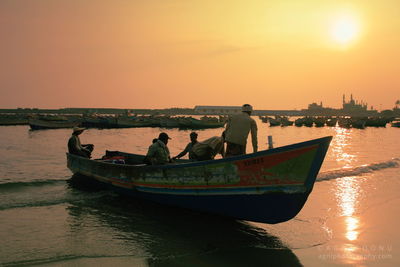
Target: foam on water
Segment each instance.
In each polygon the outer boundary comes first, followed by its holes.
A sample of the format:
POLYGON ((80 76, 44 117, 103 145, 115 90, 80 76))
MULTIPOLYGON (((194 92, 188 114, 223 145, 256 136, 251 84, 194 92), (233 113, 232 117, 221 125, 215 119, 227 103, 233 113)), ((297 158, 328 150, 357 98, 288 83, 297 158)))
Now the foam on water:
POLYGON ((24 208, 39 207, 57 205, 65 203, 74 203, 88 201, 110 195, 114 195, 113 191, 104 191, 86 192, 72 191, 66 190, 67 184, 65 180, 45 180, 41 181, 6 183, 0 184, 0 189, 2 193, 0 196, 0 210, 4 210, 16 208, 24 208))
POLYGON ((4 191, 5 190, 9 191, 22 189, 26 187, 39 187, 43 186, 52 185, 65 184, 65 180, 60 180, 44 179, 40 179, 38 180, 34 180, 26 182, 27 181, 6 182, 0 183, 0 190, 4 191))
POLYGON ((398 168, 400 165, 400 158, 393 158, 393 159, 386 161, 375 163, 367 164, 351 168, 345 168, 328 171, 320 173, 317 178, 317 182, 319 181, 323 181, 352 176, 358 176, 362 174, 369 173, 389 168, 398 168))

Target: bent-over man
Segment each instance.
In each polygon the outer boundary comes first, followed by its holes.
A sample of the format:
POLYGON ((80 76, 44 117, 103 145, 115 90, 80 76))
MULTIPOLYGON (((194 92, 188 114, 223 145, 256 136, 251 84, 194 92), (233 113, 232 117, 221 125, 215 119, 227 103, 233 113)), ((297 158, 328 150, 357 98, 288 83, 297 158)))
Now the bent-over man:
POLYGON ((176 156, 172 158, 175 159, 180 158, 184 156, 188 153, 189 153, 189 159, 194 159, 194 156, 192 150, 193 146, 197 143, 198 143, 197 139, 198 135, 196 132, 191 132, 190 135, 190 140, 191 142, 187 144, 187 145, 183 151, 176 156))
POLYGON ((194 159, 199 161, 208 160, 214 159, 217 154, 221 154, 222 157, 224 157, 224 143, 225 133, 223 132, 222 136, 215 136, 200 142, 198 142, 193 146, 192 151, 194 159))

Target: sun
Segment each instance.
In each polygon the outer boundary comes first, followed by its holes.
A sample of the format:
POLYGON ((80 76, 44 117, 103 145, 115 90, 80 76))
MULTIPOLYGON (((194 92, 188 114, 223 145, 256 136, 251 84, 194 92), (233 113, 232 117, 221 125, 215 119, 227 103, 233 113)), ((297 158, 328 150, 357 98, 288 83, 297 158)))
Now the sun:
POLYGON ((346 45, 350 43, 355 40, 358 36, 360 32, 360 28, 358 23, 355 18, 348 16, 346 17, 339 17, 334 20, 331 26, 331 36, 333 40, 337 43, 341 45, 346 45))

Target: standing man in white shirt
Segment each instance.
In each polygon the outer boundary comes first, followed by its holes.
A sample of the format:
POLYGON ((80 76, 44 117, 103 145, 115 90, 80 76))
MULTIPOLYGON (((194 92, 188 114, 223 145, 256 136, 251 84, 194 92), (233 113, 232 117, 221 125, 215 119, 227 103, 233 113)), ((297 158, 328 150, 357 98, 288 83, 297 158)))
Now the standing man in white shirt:
POLYGON ((252 106, 248 104, 244 104, 242 107, 242 113, 229 117, 225 130, 226 135, 225 140, 227 144, 226 153, 226 157, 239 155, 246 154, 246 145, 248 136, 251 131, 252 142, 253 148, 253 152, 258 152, 257 125, 254 119, 250 116, 253 110, 252 106))

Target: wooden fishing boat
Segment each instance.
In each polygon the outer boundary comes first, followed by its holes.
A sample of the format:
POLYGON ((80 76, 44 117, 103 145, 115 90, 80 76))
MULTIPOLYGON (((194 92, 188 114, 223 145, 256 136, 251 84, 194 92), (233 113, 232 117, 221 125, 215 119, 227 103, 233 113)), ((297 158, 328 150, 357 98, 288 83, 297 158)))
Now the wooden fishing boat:
POLYGON ((313 118, 311 117, 306 116, 306 117, 299 118, 295 120, 295 126, 300 127, 302 126, 311 127, 313 126, 314 122, 313 118))
POLYGON ((314 119, 311 117, 306 116, 305 118, 304 116, 304 120, 303 125, 307 127, 312 127, 314 123, 314 119))
POLYGON ((156 127, 160 126, 159 124, 159 120, 158 120, 154 118, 144 117, 146 118, 141 117, 135 118, 125 117, 121 117, 117 119, 118 128, 126 128, 145 127, 156 127))
POLYGON ((313 118, 313 120, 315 127, 324 127, 326 122, 326 118, 322 117, 317 117, 313 118))
POLYGON ((34 119, 29 119, 29 124, 32 130, 49 129, 69 128, 72 128, 76 126, 80 125, 81 122, 77 121, 62 120, 56 121, 58 120, 52 120, 34 119))
POLYGON ((392 121, 391 124, 392 127, 400 127, 400 120, 398 121, 392 121))
POLYGON ((87 116, 83 118, 81 125, 82 126, 88 128, 98 128, 102 129, 115 128, 120 128, 117 122, 117 118, 113 116, 87 116))
POLYGON ((313 140, 239 156, 215 160, 191 162, 185 161, 174 164, 151 166, 142 164, 144 156, 119 152, 105 154, 119 159, 95 160, 85 158, 67 153, 67 166, 75 174, 81 174, 89 179, 106 185, 120 193, 166 205, 180 207, 227 216, 239 219, 267 223, 280 223, 291 219, 301 210, 313 188, 314 183, 327 151, 332 137, 329 136, 313 140))
POLYGON ((330 127, 335 127, 337 123, 337 118, 331 118, 331 117, 326 120, 326 125, 330 127))
POLYGON ((269 119, 269 117, 267 116, 259 116, 259 119, 264 123, 268 123, 269 119))
POLYGON ((351 120, 350 118, 342 117, 338 119, 338 126, 342 128, 347 128, 347 129, 351 128, 351 120))
POLYGON ((351 120, 351 127, 354 128, 361 129, 365 129, 366 121, 366 119, 353 117, 349 120, 351 120))
POLYGON ((189 118, 181 118, 178 120, 180 129, 200 129, 217 128, 224 127, 224 126, 226 122, 224 121, 220 121, 217 119, 208 119, 204 118, 199 120, 191 117, 187 117, 189 118))
POLYGON ((180 124, 177 118, 166 117, 162 117, 161 119, 160 117, 160 127, 167 128, 179 128, 180 124))
POLYGON ((0 115, 0 125, 27 125, 28 123, 28 119, 26 116, 10 115, 0 115))
POLYGON ((270 127, 280 126, 281 124, 281 123, 280 119, 269 118, 269 123, 270 127))
POLYGON ((294 121, 290 121, 288 117, 282 117, 280 118, 281 126, 283 127, 288 126, 292 126, 294 123, 294 121))
POLYGON ((304 118, 299 118, 297 119, 296 119, 294 123, 296 125, 294 126, 301 127, 304 125, 304 118))
POLYGON ((365 126, 368 127, 386 127, 387 122, 388 122, 386 118, 378 117, 368 117, 370 118, 366 118, 366 121, 365 126))

